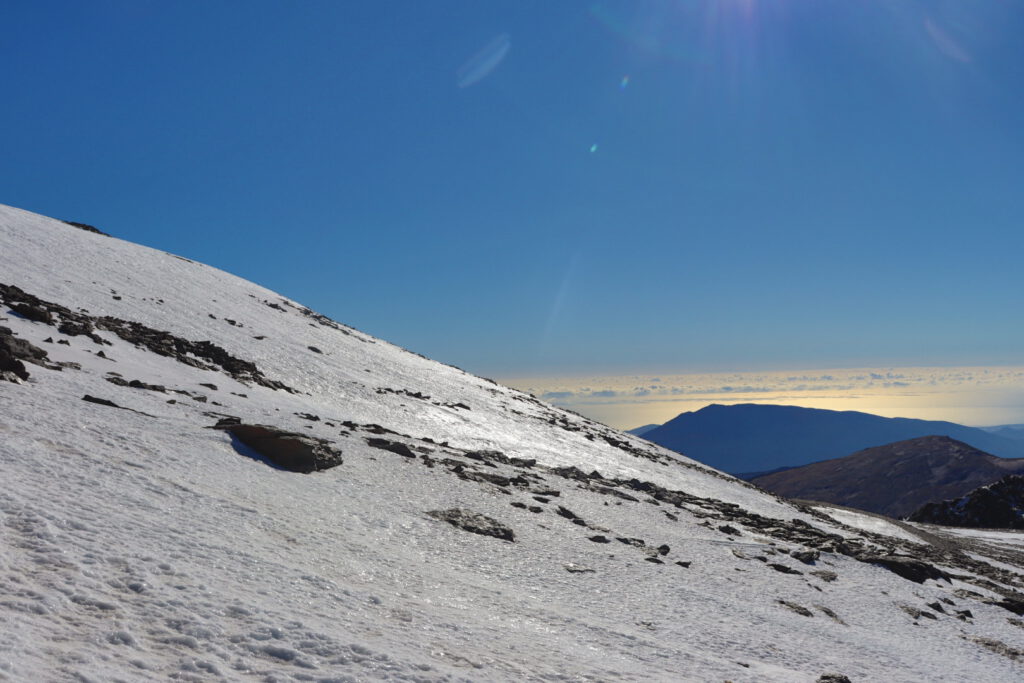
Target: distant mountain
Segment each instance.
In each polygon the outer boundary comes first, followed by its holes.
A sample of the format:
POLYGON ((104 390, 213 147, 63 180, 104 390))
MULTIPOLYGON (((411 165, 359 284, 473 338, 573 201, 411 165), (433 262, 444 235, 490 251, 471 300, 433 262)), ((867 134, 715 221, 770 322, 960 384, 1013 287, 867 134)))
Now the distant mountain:
POLYGON ((1015 424, 1013 425, 1002 425, 982 428, 986 431, 1000 436, 1006 438, 1016 440, 1024 440, 1024 425, 1015 424))
POLYGON ((625 431, 636 436, 642 436, 648 432, 661 426, 662 425, 656 424, 648 424, 632 429, 625 431))
POLYGON ((851 455, 757 477, 752 482, 765 489, 786 497, 835 503, 900 518, 910 514, 926 503, 957 497, 998 480, 1012 472, 1024 472, 1024 460, 1005 460, 981 451, 959 441, 943 436, 927 436, 862 450, 851 455))
POLYGON ((1024 529, 1024 476, 1016 475, 1008 475, 996 483, 979 488, 957 499, 927 504, 916 511, 908 518, 913 521, 949 526, 979 528, 1024 529))
POLYGON ((744 404, 726 406, 714 404, 697 411, 684 413, 642 436, 648 440, 725 471, 734 473, 771 471, 783 467, 793 467, 844 456, 862 449, 929 435, 943 435, 962 441, 986 452, 1005 458, 1024 458, 1024 442, 1012 439, 980 429, 947 422, 882 417, 861 412, 815 409, 792 406, 744 404))

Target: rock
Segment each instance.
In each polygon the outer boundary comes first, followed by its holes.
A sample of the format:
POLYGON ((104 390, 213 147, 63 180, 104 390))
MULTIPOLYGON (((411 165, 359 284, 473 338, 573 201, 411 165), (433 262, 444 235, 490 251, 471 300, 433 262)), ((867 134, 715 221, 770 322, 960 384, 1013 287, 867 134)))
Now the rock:
POLYGON ((415 458, 416 454, 411 449, 408 445, 402 443, 379 438, 367 438, 366 441, 369 446, 380 449, 389 451, 403 456, 409 458, 415 458))
POLYGON ((46 309, 41 306, 23 302, 10 303, 10 309, 27 319, 36 322, 41 322, 47 324, 53 324, 53 315, 46 309))
POLYGON ((295 472, 306 473, 328 469, 342 464, 342 453, 326 440, 289 432, 268 425, 254 425, 237 423, 221 425, 216 428, 228 431, 241 442, 283 469, 295 472))
POLYGON ((904 578, 917 583, 922 583, 929 579, 950 581, 950 576, 945 572, 928 563, 913 558, 893 555, 885 556, 865 554, 855 556, 860 561, 880 566, 904 578))
POLYGON ((658 555, 665 556, 670 552, 670 548, 667 544, 663 544, 657 548, 658 555))
POLYGON ((602 535, 594 535, 596 536, 589 537, 588 540, 593 541, 591 542, 606 544, 612 542, 608 538, 602 535))
POLYGON ((101 231, 93 226, 87 224, 71 221, 64 220, 63 222, 68 225, 78 228, 87 232, 109 237, 109 234, 101 231))
POLYGON ((307 348, 311 351, 318 354, 322 354, 324 352, 318 348, 314 346, 311 345, 307 348))
POLYGON ((768 563, 767 566, 781 573, 795 575, 801 575, 804 573, 784 565, 776 563, 768 563))
POLYGON ((813 617, 813 613, 806 608, 794 603, 780 599, 776 601, 794 612, 800 615, 808 617, 813 617))
POLYGON ((733 526, 726 524, 718 527, 718 530, 725 534, 732 535, 741 535, 741 532, 733 526))
POLYGON ((594 569, 585 567, 571 563, 568 563, 563 566, 568 572, 573 573, 597 573, 594 569))
POLYGON ((1007 657, 1013 660, 1016 660, 1024 655, 1024 650, 1020 650, 1009 646, 1001 641, 985 637, 971 636, 970 640, 996 653, 1007 657))
POLYGON ((87 394, 82 397, 82 400, 104 406, 116 408, 123 409, 122 407, 113 402, 109 400, 96 397, 87 394))
POLYGON ((35 346, 26 340, 16 337, 8 327, 0 327, 0 373, 8 373, 22 380, 28 380, 29 374, 22 361, 40 365, 44 365, 48 355, 46 351, 35 346))
POLYGON ((689 561, 676 561, 675 564, 680 566, 684 568, 689 568, 693 562, 689 561))
POLYGON ((834 673, 826 673, 819 677, 816 683, 851 683, 850 679, 845 675, 834 673))
POLYGON ((816 550, 808 550, 804 551, 794 551, 790 553, 790 556, 799 561, 805 564, 812 565, 820 558, 820 552, 816 550))
POLYGON ((481 535, 490 536, 514 543, 514 533, 512 529, 496 520, 481 514, 458 508, 452 508, 445 510, 428 511, 426 514, 436 519, 447 522, 456 527, 469 532, 481 535))
POLYGON ((813 575, 826 582, 833 582, 837 580, 837 575, 834 571, 828 570, 816 570, 809 573, 813 575))

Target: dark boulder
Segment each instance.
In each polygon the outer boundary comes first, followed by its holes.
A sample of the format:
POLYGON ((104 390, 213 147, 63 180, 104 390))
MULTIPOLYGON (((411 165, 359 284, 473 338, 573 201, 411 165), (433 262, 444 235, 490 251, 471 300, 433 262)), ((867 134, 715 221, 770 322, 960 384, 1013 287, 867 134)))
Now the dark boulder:
POLYGON ((235 424, 226 424, 215 427, 227 431, 241 442, 277 466, 293 472, 308 473, 329 469, 342 464, 342 453, 328 441, 306 435, 289 432, 265 425, 235 424))
POLYGON ((22 361, 43 365, 48 355, 46 351, 35 346, 29 342, 19 338, 7 327, 0 327, 0 377, 13 381, 28 380, 29 374, 22 361))
POLYGON ((866 554, 857 556, 860 561, 880 566, 904 578, 917 583, 922 583, 929 579, 950 581, 950 577, 947 573, 928 563, 909 557, 891 555, 887 556, 866 554))

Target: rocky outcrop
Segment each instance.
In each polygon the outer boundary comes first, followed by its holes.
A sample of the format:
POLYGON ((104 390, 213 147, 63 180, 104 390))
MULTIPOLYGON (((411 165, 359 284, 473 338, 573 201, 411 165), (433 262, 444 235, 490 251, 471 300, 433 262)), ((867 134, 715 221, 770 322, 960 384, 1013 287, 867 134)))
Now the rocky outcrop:
POLYGON ((497 538, 514 543, 514 533, 512 529, 496 520, 481 514, 458 508, 451 509, 430 511, 425 514, 431 517, 443 521, 463 530, 473 533, 497 538))
POLYGON ((220 371, 243 383, 254 383, 273 389, 279 389, 295 393, 293 389, 278 381, 267 379, 254 363, 235 357, 223 348, 209 341, 191 341, 164 331, 151 328, 140 323, 110 316, 94 317, 52 302, 45 301, 14 286, 0 283, 0 301, 9 306, 11 310, 33 321, 58 326, 58 331, 69 336, 86 335, 98 344, 110 344, 94 331, 107 331, 138 347, 197 368, 220 371))
POLYGON ((23 362, 43 365, 48 355, 46 351, 35 346, 29 342, 15 336, 11 329, 4 327, 0 327, 0 379, 16 382, 27 380, 29 373, 23 362))
POLYGON ((1024 529, 1024 475, 1009 475, 993 484, 978 488, 959 498, 926 504, 910 515, 910 521, 957 527, 1012 529, 1024 529))
POLYGON ((328 441, 306 435, 289 432, 268 425, 236 424, 219 423, 215 428, 227 431, 241 442, 277 466, 293 472, 308 473, 329 469, 342 464, 342 453, 328 441))

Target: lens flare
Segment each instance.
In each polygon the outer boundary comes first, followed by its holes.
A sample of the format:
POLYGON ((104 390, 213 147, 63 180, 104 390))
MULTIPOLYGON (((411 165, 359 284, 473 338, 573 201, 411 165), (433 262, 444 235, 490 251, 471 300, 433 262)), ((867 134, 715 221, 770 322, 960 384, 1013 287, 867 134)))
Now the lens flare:
POLYGON ((491 41, 462 65, 456 72, 458 88, 467 88, 481 81, 493 72, 507 56, 510 48, 510 39, 508 34, 500 34, 491 41))

